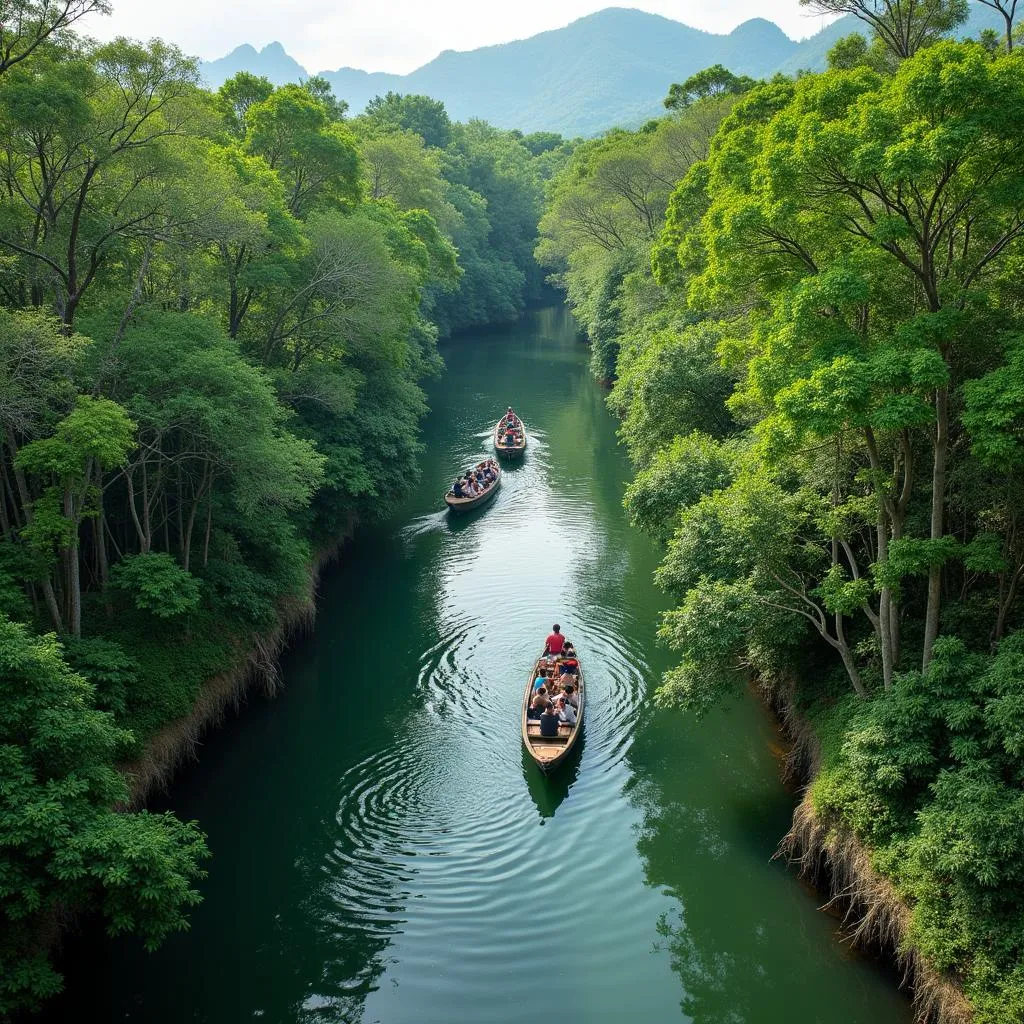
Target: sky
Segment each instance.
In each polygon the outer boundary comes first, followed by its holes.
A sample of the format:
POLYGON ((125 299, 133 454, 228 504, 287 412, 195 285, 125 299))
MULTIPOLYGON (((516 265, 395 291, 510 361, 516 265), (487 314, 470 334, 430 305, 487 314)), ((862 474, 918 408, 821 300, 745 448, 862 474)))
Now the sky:
POLYGON ((466 50, 522 38, 553 29, 608 6, 634 7, 713 32, 727 32, 750 17, 763 17, 775 22, 796 40, 811 35, 826 23, 808 12, 795 0, 542 0, 518 0, 511 4, 478 0, 219 0, 114 0, 111 17, 91 16, 79 24, 80 31, 104 40, 120 34, 145 39, 158 36, 175 43, 189 54, 208 59, 220 57, 244 42, 261 47, 276 40, 311 73, 345 66, 404 74, 429 61, 444 49, 466 50))

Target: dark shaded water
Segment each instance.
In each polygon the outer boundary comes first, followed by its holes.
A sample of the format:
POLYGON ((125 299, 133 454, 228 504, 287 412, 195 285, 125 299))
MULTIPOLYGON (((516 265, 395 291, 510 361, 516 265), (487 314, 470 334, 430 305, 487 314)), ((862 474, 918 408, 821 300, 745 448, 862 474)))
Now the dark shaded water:
POLYGON ((561 309, 543 311, 508 330, 460 340, 447 348, 448 373, 433 388, 422 482, 393 524, 360 535, 324 582, 316 634, 297 643, 284 663, 287 690, 275 702, 258 701, 204 744, 202 759, 176 783, 169 806, 206 827, 215 856, 192 929, 149 957, 127 941, 73 946, 69 990, 57 1013, 153 1024, 271 1022, 418 1024, 531 1024, 550 1015, 567 1024, 699 1021, 703 1024, 909 1024, 909 1008, 888 974, 849 955, 808 892, 771 855, 790 818, 792 798, 779 783, 772 725, 752 697, 697 722, 652 708, 650 694, 669 658, 654 642, 661 597, 650 580, 658 553, 627 524, 620 501, 629 470, 571 321, 561 309), (523 758, 516 715, 532 657, 555 619, 576 644, 588 674, 588 717, 582 749, 558 775, 546 780, 523 758), (454 471, 486 453, 492 424, 509 400, 522 412, 531 440, 524 463, 508 471, 491 506, 457 521, 438 509, 454 471))

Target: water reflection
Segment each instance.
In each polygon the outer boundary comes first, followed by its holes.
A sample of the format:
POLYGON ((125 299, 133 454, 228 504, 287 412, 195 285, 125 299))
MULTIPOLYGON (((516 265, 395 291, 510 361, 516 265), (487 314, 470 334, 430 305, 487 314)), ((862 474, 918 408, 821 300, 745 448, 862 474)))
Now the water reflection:
POLYGON ((523 774, 529 794, 535 805, 542 820, 554 817, 555 813, 569 794, 578 779, 586 742, 585 729, 578 737, 574 746, 564 761, 553 771, 547 775, 542 772, 523 747, 522 754, 523 774))

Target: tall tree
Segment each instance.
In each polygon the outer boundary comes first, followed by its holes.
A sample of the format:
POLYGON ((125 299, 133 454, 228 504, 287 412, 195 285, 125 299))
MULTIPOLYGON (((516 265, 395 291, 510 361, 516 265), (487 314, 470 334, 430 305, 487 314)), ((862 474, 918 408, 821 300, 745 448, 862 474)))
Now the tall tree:
MULTIPOLYGON (((860 433, 878 506, 878 532, 873 554, 881 601, 876 614, 887 681, 899 657, 893 570, 925 573, 928 583, 922 661, 927 667, 939 626, 943 573, 952 546, 945 529, 951 437, 955 424, 949 398, 973 334, 985 330, 986 291, 1024 239, 1024 184, 1018 172, 1024 126, 1024 86, 1011 55, 992 60, 979 48, 938 42, 903 63, 895 77, 883 80, 864 68, 797 81, 793 101, 752 132, 737 119, 733 139, 715 149, 705 186, 711 207, 702 215, 703 269, 690 289, 696 299, 728 302, 762 292, 776 303, 756 337, 761 347, 748 374, 749 399, 775 409, 762 428, 786 445, 860 433), (930 455, 928 526, 911 559, 904 532, 918 468, 915 438, 926 438, 930 455), (758 161, 771 152, 770 167, 758 161)), ((845 572, 863 575, 851 562, 845 572)))
POLYGON ((355 200, 359 193, 359 159, 354 138, 345 125, 332 119, 331 112, 320 99, 301 86, 289 85, 277 90, 265 100, 249 107, 246 114, 247 129, 246 144, 249 151, 264 158, 285 184, 289 212, 300 217, 307 215, 321 199, 337 202, 355 200))
POLYGON ((0 119, 6 139, 0 157, 0 173, 5 195, 0 211, 0 246, 24 259, 24 291, 19 303, 41 305, 47 292, 67 330, 71 331, 79 304, 110 257, 131 238, 158 237, 176 215, 166 182, 156 182, 162 171, 169 172, 169 156, 163 144, 168 138, 182 135, 195 112, 187 100, 194 90, 196 67, 177 50, 157 41, 146 47, 120 40, 94 50, 35 57, 30 67, 17 67, 1 80, 0 119))
POLYGON ((109 0, 6 0, 0 22, 0 76, 13 66, 29 58, 42 44, 59 35, 84 16, 92 13, 109 14, 110 6, 109 0))
POLYGON ((934 42, 966 19, 968 11, 967 0, 800 0, 801 4, 821 14, 851 14, 869 26, 873 33, 898 59, 907 59, 923 47, 934 42))
POLYGON ((122 407, 108 399, 79 395, 74 410, 59 423, 53 436, 32 441, 20 449, 15 466, 42 479, 44 490, 34 503, 33 520, 22 532, 38 549, 56 548, 64 565, 65 620, 73 637, 81 637, 80 531, 84 518, 99 515, 103 496, 102 480, 105 471, 125 465, 129 452, 135 447, 135 425, 122 407))
POLYGON ((1007 52, 1012 51, 1014 44, 1013 38, 1015 13, 1018 0, 980 0, 978 1, 999 12, 1005 23, 1005 43, 1007 52))
POLYGON ((370 100, 366 107, 366 116, 381 125, 389 128, 409 130, 421 136, 428 146, 444 149, 452 141, 452 125, 443 103, 422 95, 409 94, 403 95, 390 90, 384 97, 377 96, 370 100))

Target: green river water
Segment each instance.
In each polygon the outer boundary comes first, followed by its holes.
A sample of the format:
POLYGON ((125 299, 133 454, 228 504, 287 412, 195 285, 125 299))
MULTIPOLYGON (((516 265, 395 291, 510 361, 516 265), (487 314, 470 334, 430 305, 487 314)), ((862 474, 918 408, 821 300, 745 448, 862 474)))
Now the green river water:
POLYGON ((446 347, 447 374, 432 385, 422 479, 393 522, 359 534, 322 582, 316 631, 296 642, 282 664, 286 690, 273 701, 256 700, 203 743, 199 762, 180 773, 166 805, 204 825, 214 856, 192 928, 149 956, 131 942, 81 939, 69 946, 68 992, 54 1010, 60 1020, 302 1024, 526 1024, 554 1018, 565 1024, 656 1024, 694 1020, 707 1024, 909 1024, 911 1013, 891 974, 847 951, 820 903, 773 855, 795 802, 779 781, 777 733, 752 695, 698 722, 652 707, 651 693, 671 657, 655 643, 657 616, 665 601, 650 579, 659 557, 654 546, 629 526, 620 503, 629 470, 601 391, 587 375, 588 352, 564 309, 539 311, 512 328, 459 339, 446 347), (521 751, 518 714, 525 676, 555 620, 578 647, 589 681, 588 713, 582 747, 552 778, 544 779, 521 751), (440 509, 453 473, 488 452, 491 426, 509 401, 523 415, 531 442, 522 465, 509 467, 494 503, 458 520, 440 509))

